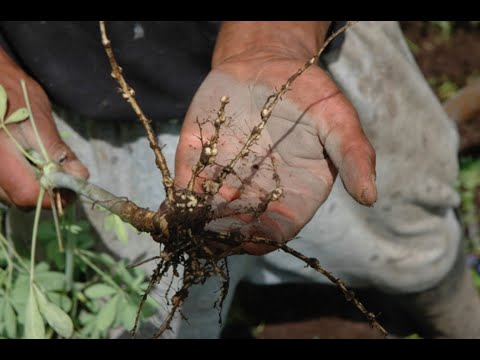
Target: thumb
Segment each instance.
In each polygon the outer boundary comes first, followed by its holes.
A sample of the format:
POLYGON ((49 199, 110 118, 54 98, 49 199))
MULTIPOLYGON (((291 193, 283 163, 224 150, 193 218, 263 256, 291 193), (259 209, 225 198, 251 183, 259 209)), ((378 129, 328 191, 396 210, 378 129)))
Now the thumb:
POLYGON ((54 137, 47 138, 46 149, 49 156, 53 161, 61 165, 64 171, 74 176, 80 177, 85 179, 89 177, 89 173, 88 170, 83 163, 79 160, 75 154, 65 142, 61 140, 59 136, 52 136, 54 137))

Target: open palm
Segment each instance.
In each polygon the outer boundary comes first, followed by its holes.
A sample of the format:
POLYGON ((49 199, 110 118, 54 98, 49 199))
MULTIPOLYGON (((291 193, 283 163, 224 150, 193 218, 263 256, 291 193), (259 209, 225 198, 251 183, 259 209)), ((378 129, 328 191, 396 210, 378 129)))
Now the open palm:
MULTIPOLYGON (((260 138, 252 148, 252 152, 235 166, 233 174, 227 177, 219 193, 219 210, 227 215, 230 210, 243 211, 256 206, 266 194, 277 187, 273 173, 278 173, 283 194, 277 201, 270 203, 266 212, 259 216, 237 215, 235 219, 241 219, 241 231, 284 242, 293 238, 312 217, 329 195, 338 171, 348 192, 360 203, 370 205, 376 201, 375 175, 375 153, 363 132, 355 110, 326 73, 317 66, 312 66, 293 83, 291 89, 276 107, 260 138)), ((214 117, 222 96, 228 96, 231 100, 225 112, 231 119, 221 132, 216 163, 224 166, 238 153, 253 127, 259 124, 261 111, 267 97, 283 84, 290 75, 303 65, 303 61, 269 56, 223 62, 209 74, 194 97, 184 122, 176 155, 176 184, 185 187, 191 176, 192 166, 197 162, 201 146, 200 136, 204 141, 213 134, 213 125, 204 124, 200 135, 199 122, 214 117)), ((266 249, 250 244, 245 246, 246 250, 253 253, 264 253, 266 249)), ((201 176, 211 176, 221 168, 215 165, 210 171, 203 172, 201 176)), ((223 221, 220 226, 231 226, 223 221)), ((199 180, 196 189, 201 189, 199 180)))

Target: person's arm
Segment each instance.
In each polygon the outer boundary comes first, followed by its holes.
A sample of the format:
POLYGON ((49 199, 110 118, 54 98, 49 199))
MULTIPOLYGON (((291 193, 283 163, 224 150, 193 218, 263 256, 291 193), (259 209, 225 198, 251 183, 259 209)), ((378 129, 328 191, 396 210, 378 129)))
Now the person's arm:
MULTIPOLYGON (((88 177, 88 172, 68 146, 61 140, 53 120, 51 106, 47 96, 39 84, 25 73, 7 54, 4 50, 0 47, 0 83, 8 93, 8 105, 6 117, 20 107, 26 107, 20 83, 21 78, 25 80, 32 108, 40 135, 50 157, 55 161, 63 159, 61 163, 65 170, 74 175, 82 177, 88 177)), ((39 184, 32 167, 14 145, 4 131, 0 130, 0 201, 12 204, 22 208, 30 208, 35 206, 39 189, 39 184)), ((40 151, 29 120, 21 123, 7 125, 11 133, 25 149, 34 149, 40 151)), ((43 206, 49 207, 48 196, 44 201, 43 206)))
POLYGON ((238 56, 255 58, 261 54, 272 53, 295 59, 307 60, 318 51, 322 45, 331 22, 326 21, 314 22, 305 21, 293 22, 273 22, 263 21, 259 22, 251 21, 232 21, 223 23, 217 39, 216 45, 212 59, 212 67, 219 66, 222 62, 231 60, 238 56))
MULTIPOLYGON (((276 186, 266 160, 257 172, 252 164, 263 157, 271 147, 284 195, 277 201, 270 203, 266 212, 257 220, 247 215, 239 217, 244 224, 240 230, 245 234, 255 234, 283 242, 292 239, 310 220, 329 195, 338 171, 347 191, 363 205, 372 205, 377 197, 375 182, 375 152, 362 130, 358 116, 352 105, 326 73, 319 66, 312 66, 296 80, 275 109, 253 153, 248 159, 250 165, 245 163, 235 168, 236 176, 229 176, 219 193, 230 209, 247 209, 260 201, 266 192, 270 191, 276 186), (249 185, 242 193, 238 177, 249 180, 249 185)), ((229 96, 230 102, 226 109, 227 116, 232 116, 231 128, 224 131, 225 140, 219 142, 216 163, 224 164, 238 152, 247 135, 260 121, 260 112, 266 99, 313 56, 323 43, 329 22, 226 22, 221 27, 212 61, 212 70, 196 93, 184 121, 176 156, 176 182, 184 187, 191 175, 191 169, 197 159, 200 146, 197 119, 206 119, 218 108, 220 96, 229 96)), ((243 246, 249 253, 261 254, 272 249, 250 244, 243 246)), ((202 130, 203 140, 212 135, 212 128, 206 124, 202 130)))

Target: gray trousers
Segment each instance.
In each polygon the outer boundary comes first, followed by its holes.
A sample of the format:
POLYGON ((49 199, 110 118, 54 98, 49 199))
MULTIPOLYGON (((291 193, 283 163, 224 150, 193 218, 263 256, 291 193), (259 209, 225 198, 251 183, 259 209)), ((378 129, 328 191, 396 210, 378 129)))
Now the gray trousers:
MULTIPOLYGON (((377 171, 378 201, 372 209, 356 203, 345 190, 340 180, 336 182, 329 198, 299 235, 290 245, 299 251, 318 258, 323 266, 351 286, 373 286, 385 291, 405 294, 430 289, 441 281, 454 265, 461 236, 460 228, 453 211, 460 201, 454 187, 458 171, 457 156, 458 136, 454 127, 422 76, 407 47, 397 22, 360 22, 347 31, 345 43, 339 52, 326 59, 327 69, 359 112, 363 127, 377 153, 377 171)), ((55 117, 59 128, 70 134, 66 141, 91 172, 90 181, 120 196, 127 196, 141 206, 156 209, 164 198, 160 175, 142 128, 130 119, 119 119, 115 124, 75 118, 71 113, 55 117)), ((228 310, 235 285, 243 278, 261 284, 275 284, 289 282, 326 282, 322 276, 287 254, 275 252, 262 257, 234 256, 229 261, 231 277, 230 293, 225 302, 224 311, 228 310)), ((220 282, 213 278, 192 290, 183 310, 189 320, 188 324, 177 317, 173 324, 173 332, 165 336, 196 338, 219 337, 218 312, 212 308, 220 282)), ((131 230, 129 244, 125 246, 103 229, 103 213, 93 212, 88 204, 85 212, 106 246, 118 256, 134 259, 142 255, 152 256, 158 253, 158 245, 146 237, 131 230)), ((169 165, 172 169, 181 120, 157 121, 155 126, 169 165)), ((153 295, 160 297, 166 285, 160 284, 153 295)), ((151 325, 156 326, 166 314, 160 312, 151 325)))

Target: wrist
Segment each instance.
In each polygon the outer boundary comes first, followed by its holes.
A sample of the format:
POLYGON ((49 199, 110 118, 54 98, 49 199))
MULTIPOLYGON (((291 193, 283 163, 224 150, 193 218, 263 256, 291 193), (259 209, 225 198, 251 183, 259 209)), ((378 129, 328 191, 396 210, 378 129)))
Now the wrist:
POLYGON ((215 67, 227 61, 233 60, 258 58, 265 56, 272 56, 302 60, 306 60, 313 56, 323 43, 330 24, 328 21, 309 22, 305 21, 294 22, 242 21, 223 22, 218 36, 217 41, 212 59, 212 67, 215 67))

